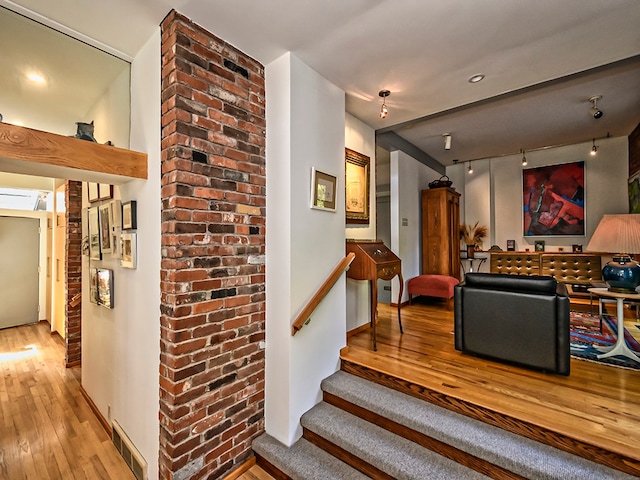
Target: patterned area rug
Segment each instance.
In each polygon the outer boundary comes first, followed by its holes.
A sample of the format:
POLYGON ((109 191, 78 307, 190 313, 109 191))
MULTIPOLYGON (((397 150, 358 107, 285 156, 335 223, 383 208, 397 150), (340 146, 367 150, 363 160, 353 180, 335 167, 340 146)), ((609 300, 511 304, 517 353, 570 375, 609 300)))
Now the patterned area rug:
MULTIPOLYGON (((613 346, 617 338, 617 322, 615 316, 603 315, 602 330, 601 334, 598 316, 581 312, 571 312, 571 355, 576 358, 631 369, 640 370, 640 363, 622 356, 614 356, 598 360, 597 355, 601 353, 597 348, 613 346)), ((626 322, 624 334, 626 343, 632 350, 640 355, 640 327, 637 323, 626 322)))

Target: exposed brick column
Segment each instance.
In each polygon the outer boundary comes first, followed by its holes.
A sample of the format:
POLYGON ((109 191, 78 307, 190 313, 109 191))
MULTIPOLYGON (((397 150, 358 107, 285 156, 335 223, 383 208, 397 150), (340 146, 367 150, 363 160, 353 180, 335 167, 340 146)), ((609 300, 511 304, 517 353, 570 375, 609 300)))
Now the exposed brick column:
POLYGON ((171 12, 162 23, 162 243, 161 278, 160 450, 159 467, 161 479, 215 479, 251 456, 251 441, 264 430, 264 352, 258 345, 264 338, 265 304, 265 156, 264 69, 260 64, 175 12, 171 12))
POLYGON ((66 357, 65 362, 67 367, 77 366, 81 364, 81 303, 73 307, 70 303, 74 296, 81 293, 82 283, 82 253, 81 249, 82 237, 82 182, 67 180, 65 184, 66 226, 66 249, 65 253, 66 281, 66 320, 65 329, 66 357))

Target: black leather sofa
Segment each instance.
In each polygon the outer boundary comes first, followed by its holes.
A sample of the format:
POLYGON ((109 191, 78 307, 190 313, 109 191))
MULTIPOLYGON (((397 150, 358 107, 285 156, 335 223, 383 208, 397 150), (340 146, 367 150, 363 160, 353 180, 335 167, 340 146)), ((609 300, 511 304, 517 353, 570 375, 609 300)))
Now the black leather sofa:
POLYGON ((462 284, 456 286, 454 292, 455 348, 460 351, 563 375, 570 375, 569 297, 565 286, 549 276, 520 276, 503 274, 469 273, 462 284))

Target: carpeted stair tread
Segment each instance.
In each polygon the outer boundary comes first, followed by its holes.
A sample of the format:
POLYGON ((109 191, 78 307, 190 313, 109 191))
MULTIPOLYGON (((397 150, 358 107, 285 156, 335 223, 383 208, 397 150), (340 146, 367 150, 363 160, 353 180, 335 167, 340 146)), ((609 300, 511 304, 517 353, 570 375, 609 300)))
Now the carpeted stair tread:
POLYGON ((268 461, 282 472, 295 480, 334 480, 338 479, 351 480, 365 480, 369 478, 301 437, 291 448, 285 446, 274 438, 265 433, 253 441, 252 446, 254 451, 268 461))
POLYGON ((360 459, 399 480, 422 479, 444 480, 461 479, 486 479, 487 477, 404 438, 403 438, 325 402, 321 402, 303 415, 301 419, 302 426, 343 449, 360 459))
POLYGON ((322 390, 437 440, 457 448, 467 453, 530 479, 555 479, 578 478, 586 480, 621 479, 631 479, 635 477, 554 448, 459 414, 339 370, 322 382, 322 390))

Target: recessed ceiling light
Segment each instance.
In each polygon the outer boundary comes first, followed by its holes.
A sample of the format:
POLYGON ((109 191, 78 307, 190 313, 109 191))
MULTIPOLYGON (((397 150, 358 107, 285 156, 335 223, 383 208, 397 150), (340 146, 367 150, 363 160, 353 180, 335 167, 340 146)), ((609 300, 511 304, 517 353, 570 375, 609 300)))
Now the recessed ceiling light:
POLYGON ((481 81, 485 78, 485 75, 483 74, 476 74, 472 76, 468 79, 469 84, 470 83, 477 83, 481 81))
POLYGON ((44 84, 46 81, 44 77, 38 74, 34 73, 29 73, 28 75, 27 73, 27 78, 33 82, 36 83, 44 84))

